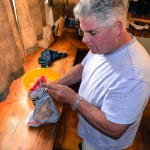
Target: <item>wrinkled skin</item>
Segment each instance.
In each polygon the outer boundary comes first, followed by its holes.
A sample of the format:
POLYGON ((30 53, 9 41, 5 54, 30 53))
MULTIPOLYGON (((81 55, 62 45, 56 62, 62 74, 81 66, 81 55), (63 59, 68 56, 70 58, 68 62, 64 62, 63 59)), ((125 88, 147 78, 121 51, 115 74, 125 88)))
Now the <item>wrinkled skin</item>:
POLYGON ((44 83, 43 86, 47 88, 48 88, 47 91, 54 99, 59 101, 62 102, 72 104, 76 101, 77 98, 78 100, 79 95, 74 91, 70 88, 69 87, 57 84, 53 84, 49 83, 48 85, 48 83, 44 83))

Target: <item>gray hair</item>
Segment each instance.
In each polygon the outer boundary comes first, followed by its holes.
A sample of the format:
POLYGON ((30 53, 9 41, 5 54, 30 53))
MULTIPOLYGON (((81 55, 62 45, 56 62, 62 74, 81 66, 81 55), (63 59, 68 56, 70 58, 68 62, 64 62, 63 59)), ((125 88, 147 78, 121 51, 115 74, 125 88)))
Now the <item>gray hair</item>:
POLYGON ((123 28, 127 27, 126 26, 126 11, 123 0, 80 0, 77 5, 76 5, 74 9, 74 13, 76 18, 89 18, 89 17, 94 19, 102 26, 108 28, 112 27, 117 20, 121 21, 123 25, 123 28))

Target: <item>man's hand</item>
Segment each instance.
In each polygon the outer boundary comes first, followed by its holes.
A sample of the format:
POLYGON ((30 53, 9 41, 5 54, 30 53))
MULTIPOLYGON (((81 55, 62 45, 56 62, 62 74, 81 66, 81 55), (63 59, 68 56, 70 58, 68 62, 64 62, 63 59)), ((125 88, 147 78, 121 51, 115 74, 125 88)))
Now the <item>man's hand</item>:
POLYGON ((79 95, 74 91, 70 88, 69 87, 57 84, 49 83, 43 83, 42 87, 43 86, 45 88, 47 88, 47 91, 51 97, 52 96, 55 100, 62 102, 72 104, 79 98, 79 95))

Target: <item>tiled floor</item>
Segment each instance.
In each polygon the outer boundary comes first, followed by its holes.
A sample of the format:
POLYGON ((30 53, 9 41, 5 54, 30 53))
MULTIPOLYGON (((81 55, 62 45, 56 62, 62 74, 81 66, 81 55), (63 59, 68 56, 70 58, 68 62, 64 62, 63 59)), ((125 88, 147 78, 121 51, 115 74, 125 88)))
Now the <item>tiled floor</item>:
MULTIPOLYGON (((73 111, 67 107, 68 111, 66 112, 66 116, 68 119, 64 136, 63 137, 62 143, 61 147, 66 150, 79 150, 78 145, 79 144, 81 140, 77 135, 76 133, 77 125, 78 120, 77 115, 75 111, 73 111)), ((134 141, 133 145, 128 148, 127 150, 150 150, 150 130, 149 132, 148 128, 150 125, 150 99, 149 102, 146 108, 145 109, 142 120, 140 125, 136 136, 134 141)))

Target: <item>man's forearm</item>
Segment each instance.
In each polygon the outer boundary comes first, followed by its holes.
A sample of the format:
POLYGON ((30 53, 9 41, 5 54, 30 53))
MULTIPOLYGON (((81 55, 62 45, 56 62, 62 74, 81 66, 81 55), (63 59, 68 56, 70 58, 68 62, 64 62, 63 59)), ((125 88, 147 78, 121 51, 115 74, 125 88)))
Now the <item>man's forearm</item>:
POLYGON ((72 68, 71 69, 69 72, 62 77, 56 81, 55 82, 55 83, 68 86, 69 85, 75 84, 76 83, 80 81, 81 81, 83 66, 80 64, 78 64, 72 68))

